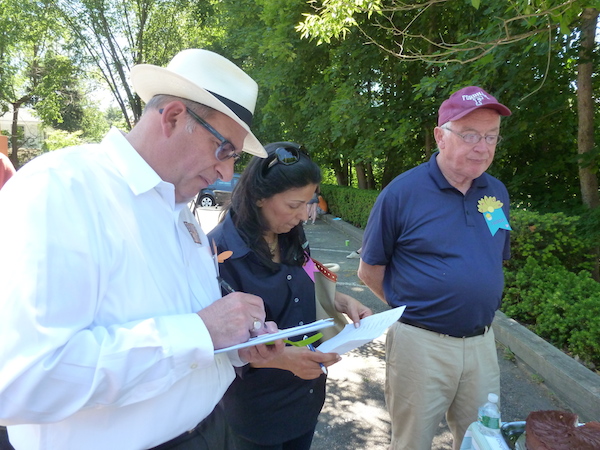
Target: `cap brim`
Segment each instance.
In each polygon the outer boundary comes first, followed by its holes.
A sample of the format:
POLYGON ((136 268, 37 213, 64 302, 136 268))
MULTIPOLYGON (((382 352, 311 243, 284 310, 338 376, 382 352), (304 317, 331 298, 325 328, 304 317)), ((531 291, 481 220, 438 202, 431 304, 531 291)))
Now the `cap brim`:
POLYGON ((234 120, 248 132, 244 140, 243 151, 259 157, 266 157, 267 153, 261 143, 254 135, 247 124, 242 120, 228 107, 209 92, 184 77, 172 72, 165 68, 148 64, 141 64, 133 67, 129 75, 135 91, 146 104, 154 95, 171 95, 191 100, 210 107, 226 115, 234 120))

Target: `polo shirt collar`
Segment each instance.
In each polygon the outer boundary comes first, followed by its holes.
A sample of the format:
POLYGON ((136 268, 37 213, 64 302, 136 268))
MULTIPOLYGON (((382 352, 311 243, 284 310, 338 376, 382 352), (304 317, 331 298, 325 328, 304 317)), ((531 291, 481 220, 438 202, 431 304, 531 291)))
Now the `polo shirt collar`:
POLYGON ((231 215, 231 211, 228 211, 226 216, 222 224, 222 233, 223 239, 226 244, 226 248, 233 252, 231 259, 237 259, 243 257, 250 253, 250 249, 240 235, 233 222, 231 215))

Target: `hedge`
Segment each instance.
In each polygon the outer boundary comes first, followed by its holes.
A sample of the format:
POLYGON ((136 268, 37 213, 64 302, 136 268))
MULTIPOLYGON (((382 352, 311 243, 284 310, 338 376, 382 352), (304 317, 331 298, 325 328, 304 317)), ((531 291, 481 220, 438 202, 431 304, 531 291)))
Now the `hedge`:
MULTIPOLYGON (((579 358, 590 367, 600 367, 600 284, 592 279, 591 272, 596 258, 591 249, 598 245, 597 233, 582 230, 599 229, 600 215, 580 217, 557 213, 543 214, 521 209, 512 209, 510 218, 511 228, 511 259, 505 263, 505 290, 501 310, 559 348, 579 358)), ((371 209, 380 191, 373 191, 329 185, 321 185, 321 192, 328 203, 329 212, 364 230, 371 209)))
POLYGON ((323 184, 321 187, 321 193, 327 202, 328 206, 328 212, 359 228, 363 229, 366 225, 370 212, 380 191, 358 189, 354 188, 323 184))
POLYGON ((592 367, 600 367, 600 284, 593 280, 588 272, 582 271, 576 274, 559 265, 544 266, 532 257, 528 257, 524 267, 518 271, 507 273, 502 310, 509 316, 527 326, 539 336, 549 341, 555 346, 577 357, 592 367))

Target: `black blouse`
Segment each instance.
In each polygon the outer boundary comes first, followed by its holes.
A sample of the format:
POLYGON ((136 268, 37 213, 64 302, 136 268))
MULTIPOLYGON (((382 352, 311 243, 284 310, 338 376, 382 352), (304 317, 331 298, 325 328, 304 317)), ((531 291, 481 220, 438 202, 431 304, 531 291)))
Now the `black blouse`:
MULTIPOLYGON (((289 371, 277 369, 257 369, 244 366, 222 399, 226 417, 233 430, 238 434, 261 445, 275 445, 302 435, 314 428, 325 399, 326 375, 313 380, 303 380, 289 371)), ((242 239, 228 214, 223 221, 208 234, 210 241, 215 240, 219 253, 228 250, 234 253, 220 265, 221 276, 236 290, 260 296, 265 304, 266 320, 275 321, 280 329, 316 321, 314 284, 302 267, 278 264, 276 269, 266 267, 242 239)), ((302 335, 291 340, 302 339, 302 335)))

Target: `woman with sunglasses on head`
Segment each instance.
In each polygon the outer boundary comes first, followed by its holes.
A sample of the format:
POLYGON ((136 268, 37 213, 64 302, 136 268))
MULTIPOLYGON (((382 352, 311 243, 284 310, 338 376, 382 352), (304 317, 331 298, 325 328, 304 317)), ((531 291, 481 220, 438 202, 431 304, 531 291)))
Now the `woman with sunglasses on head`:
MULTIPOLYGON (((316 321, 314 283, 307 273, 312 267, 308 246, 302 225, 307 219, 307 205, 321 181, 320 169, 297 143, 277 142, 265 146, 268 155, 265 159, 253 158, 243 173, 232 194, 231 202, 222 221, 208 236, 215 241, 218 252, 231 251, 232 255, 219 265, 221 276, 233 289, 260 296, 264 300, 267 320, 276 322, 281 329, 316 321)), ((235 450, 267 449, 272 450, 306 450, 310 448, 318 417, 325 400, 326 367, 339 361, 339 355, 332 353, 311 352, 308 348, 288 345, 280 357, 274 359, 266 366, 250 364, 240 369, 237 377, 227 391, 221 403, 230 427, 235 450)), ((335 299, 336 309, 347 314, 355 323, 372 311, 350 296, 337 292, 335 299)))

